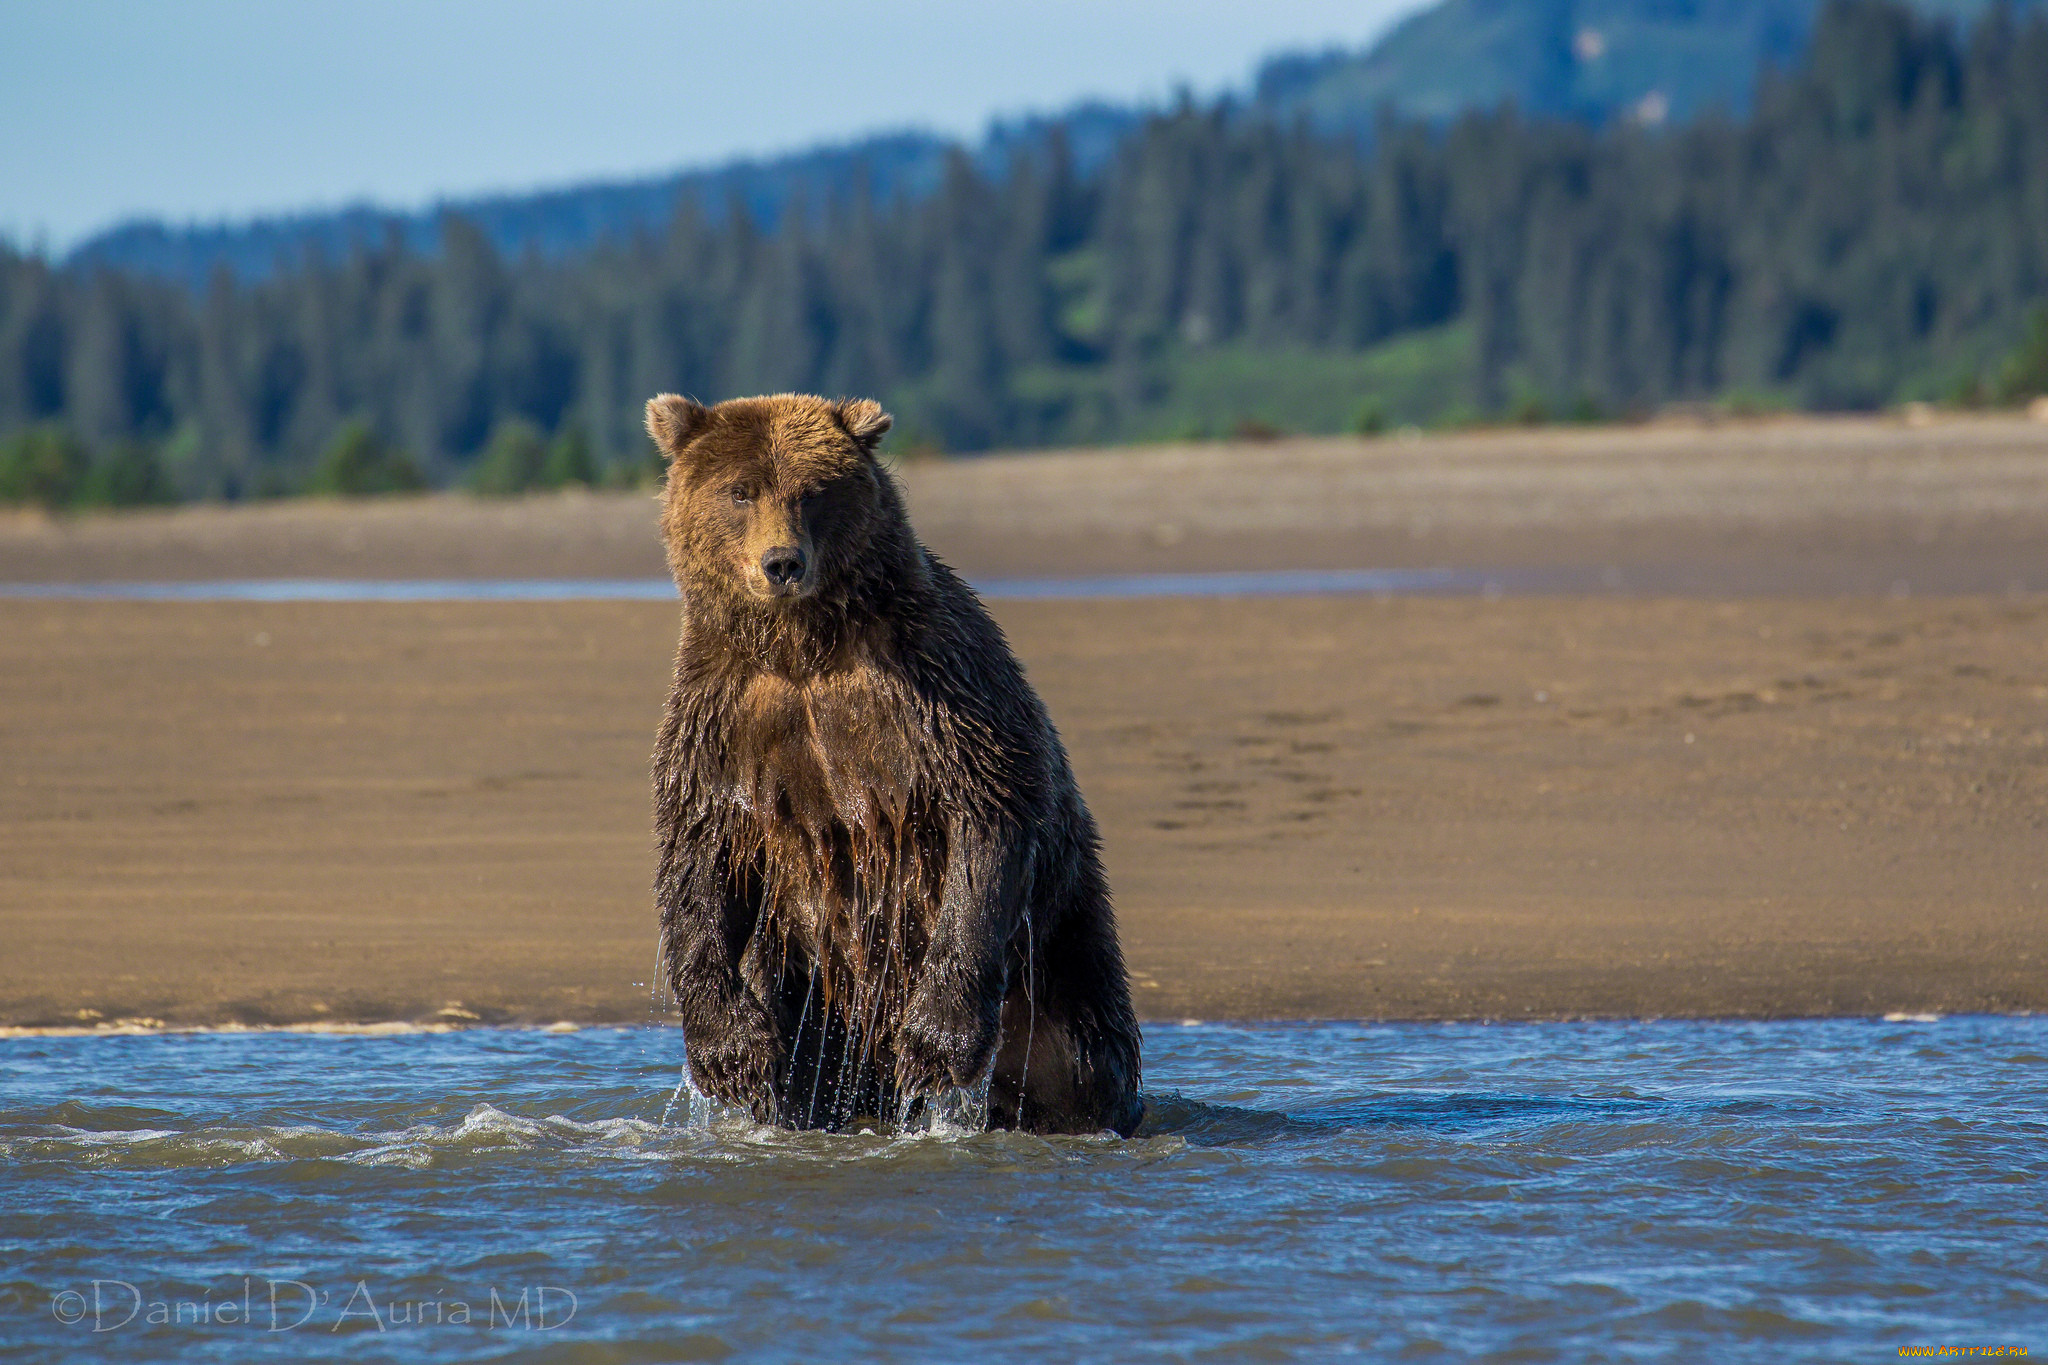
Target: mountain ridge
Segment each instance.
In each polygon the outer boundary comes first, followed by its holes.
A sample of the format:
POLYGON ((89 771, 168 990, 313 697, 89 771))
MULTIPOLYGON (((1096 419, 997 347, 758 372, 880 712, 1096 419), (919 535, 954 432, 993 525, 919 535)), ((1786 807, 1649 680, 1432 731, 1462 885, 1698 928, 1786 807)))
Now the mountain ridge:
POLYGON ((994 122, 976 146, 917 129, 882 132, 766 158, 747 158, 637 178, 448 199, 411 212, 363 205, 177 227, 152 218, 128 221, 86 239, 63 258, 67 268, 107 267, 178 280, 197 290, 222 266, 243 279, 260 278, 312 251, 335 258, 395 235, 416 252, 439 249, 441 221, 451 213, 467 219, 506 255, 563 255, 637 234, 662 231, 685 198, 713 217, 742 208, 765 229, 772 229, 792 202, 826 203, 866 194, 877 201, 925 195, 937 186, 949 156, 963 153, 983 171, 997 171, 1021 150, 1041 148, 1056 130, 1066 141, 1077 168, 1089 171, 1112 155, 1122 136, 1145 116, 1141 109, 1086 101, 1055 115, 994 122))
MULTIPOLYGON (((1256 102, 1276 115, 1304 117, 1330 131, 1366 131, 1386 107, 1408 119, 1441 123, 1470 110, 1512 103, 1525 115, 1601 122, 1619 116, 1650 124, 1689 120, 1718 107, 1738 117, 1749 109, 1760 68, 1788 68, 1803 53, 1824 0, 1444 0, 1401 21, 1366 50, 1283 55, 1263 63, 1254 82, 1256 102)), ((1997 0, 1909 0, 1921 14, 1965 24, 1992 8, 1997 0)), ((2013 7, 2022 11, 2036 0, 2017 0, 2013 7)))
MULTIPOLYGON (((1648 124, 1685 121, 1711 109, 1746 110, 1760 67, 1796 62, 1824 0, 1444 0, 1401 21, 1366 48, 1278 54, 1259 63, 1236 106, 1244 113, 1307 122, 1327 134, 1368 136, 1385 114, 1438 125, 1472 111, 1512 104, 1526 115, 1597 123, 1620 117, 1648 124)), ((396 236, 415 252, 437 251, 446 215, 468 218, 501 254, 561 256, 664 229, 686 198, 709 216, 722 217, 742 206, 763 229, 772 229, 793 201, 818 206, 864 194, 878 201, 923 196, 937 187, 949 157, 963 154, 983 172, 999 172, 1019 151, 1042 150, 1057 133, 1082 173, 1100 166, 1158 107, 1088 100, 1056 113, 993 122, 976 144, 917 130, 882 131, 768 157, 748 158, 640 177, 447 199, 415 211, 360 205, 205 224, 174 225, 151 219, 127 221, 90 237, 62 258, 71 269, 109 268, 176 280, 201 291, 217 268, 253 280, 315 252, 333 259, 396 236)), ((1963 21, 1989 10, 1998 0, 1909 0, 1919 12, 1963 21)), ((2019 10, 2044 0, 2013 0, 2019 10)))

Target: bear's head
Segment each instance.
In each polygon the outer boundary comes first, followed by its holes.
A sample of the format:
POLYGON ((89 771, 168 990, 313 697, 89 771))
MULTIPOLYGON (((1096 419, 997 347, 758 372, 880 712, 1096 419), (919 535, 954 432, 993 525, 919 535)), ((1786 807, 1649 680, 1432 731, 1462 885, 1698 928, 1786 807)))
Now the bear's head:
POLYGON ((646 405, 646 429, 669 462, 662 528, 672 569, 680 585, 720 589, 729 597, 770 607, 813 599, 857 576, 878 552, 892 551, 903 514, 893 486, 874 453, 892 418, 873 400, 837 400, 793 394, 730 400, 711 407, 667 393, 646 405))

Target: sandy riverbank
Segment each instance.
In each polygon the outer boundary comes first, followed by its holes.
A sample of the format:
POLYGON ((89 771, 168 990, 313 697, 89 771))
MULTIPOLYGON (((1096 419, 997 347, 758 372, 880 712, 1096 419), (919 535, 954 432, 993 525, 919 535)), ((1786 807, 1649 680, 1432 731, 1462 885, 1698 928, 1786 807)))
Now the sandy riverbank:
MULTIPOLYGON (((1329 599, 1004 604, 999 613, 1062 727, 1103 828, 1139 998, 1149 1018, 1758 1015, 2048 1009, 2048 599, 2007 600, 1329 599)), ((0 941, 0 1023, 57 1025, 140 1016, 178 1023, 338 1020, 644 1021, 653 944, 644 770, 673 640, 673 610, 662 604, 185 604, 0 602, 0 941)))

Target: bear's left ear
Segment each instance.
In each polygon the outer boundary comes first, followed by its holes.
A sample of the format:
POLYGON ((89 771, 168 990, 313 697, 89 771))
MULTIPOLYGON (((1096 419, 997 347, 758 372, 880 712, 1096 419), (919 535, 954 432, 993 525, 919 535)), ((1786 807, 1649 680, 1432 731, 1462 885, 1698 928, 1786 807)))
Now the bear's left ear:
POLYGON ((694 400, 673 394, 661 394, 649 401, 646 407, 645 422, 648 433, 667 458, 673 460, 680 456, 692 440, 703 431, 710 421, 710 411, 694 400))
POLYGON ((862 449, 872 454, 881 437, 890 430, 894 419, 872 399, 841 400, 834 407, 834 411, 841 425, 862 449))

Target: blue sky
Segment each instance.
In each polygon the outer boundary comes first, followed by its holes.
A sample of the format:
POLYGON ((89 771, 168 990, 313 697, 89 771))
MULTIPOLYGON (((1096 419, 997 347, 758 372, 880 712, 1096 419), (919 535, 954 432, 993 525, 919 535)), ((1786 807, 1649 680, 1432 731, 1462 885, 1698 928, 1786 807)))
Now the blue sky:
POLYGON ((973 135, 993 116, 1058 108, 1081 98, 1164 99, 1181 83, 1203 94, 1243 83, 1260 57, 1279 50, 1362 45, 1422 0, 1308 0, 1265 4, 1226 0, 1038 0, 870 5, 802 0, 710 3, 598 0, 548 5, 525 0, 177 0, 0 0, 0 234, 57 250, 130 216, 207 221, 365 201, 406 208, 447 196, 640 175, 907 125, 973 135))

